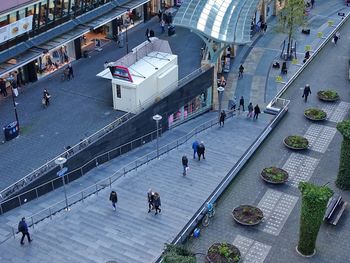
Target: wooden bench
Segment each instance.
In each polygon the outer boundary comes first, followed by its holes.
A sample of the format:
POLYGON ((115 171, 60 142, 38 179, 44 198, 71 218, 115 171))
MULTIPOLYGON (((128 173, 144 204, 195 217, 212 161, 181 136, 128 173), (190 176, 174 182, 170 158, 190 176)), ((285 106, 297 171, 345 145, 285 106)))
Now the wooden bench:
POLYGON ((329 201, 328 203, 326 212, 324 218, 327 222, 333 225, 336 225, 338 222, 347 205, 347 202, 344 201, 340 195, 335 194, 329 201))

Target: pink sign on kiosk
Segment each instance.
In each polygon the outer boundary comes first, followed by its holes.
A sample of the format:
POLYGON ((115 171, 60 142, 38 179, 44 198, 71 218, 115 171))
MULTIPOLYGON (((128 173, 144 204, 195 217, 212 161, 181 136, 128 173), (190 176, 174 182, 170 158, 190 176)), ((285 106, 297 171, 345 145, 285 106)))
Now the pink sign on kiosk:
POLYGON ((128 69, 128 68, 121 66, 113 66, 109 67, 113 77, 119 79, 131 82, 133 82, 131 75, 128 69))

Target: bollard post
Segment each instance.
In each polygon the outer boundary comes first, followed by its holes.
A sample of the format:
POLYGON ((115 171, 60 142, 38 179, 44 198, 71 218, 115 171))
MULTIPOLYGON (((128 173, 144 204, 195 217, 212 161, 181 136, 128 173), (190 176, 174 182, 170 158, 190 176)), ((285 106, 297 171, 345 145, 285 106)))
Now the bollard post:
POLYGON ((34 230, 34 221, 32 216, 31 219, 33 228, 34 230))
POLYGON ((52 217, 51 208, 49 208, 50 218, 52 221, 52 217))

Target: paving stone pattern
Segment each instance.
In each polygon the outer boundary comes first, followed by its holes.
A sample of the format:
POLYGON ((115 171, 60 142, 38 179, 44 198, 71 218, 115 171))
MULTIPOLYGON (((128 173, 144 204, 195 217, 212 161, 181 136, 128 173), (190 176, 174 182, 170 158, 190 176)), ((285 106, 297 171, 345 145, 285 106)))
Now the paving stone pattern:
POLYGON ((330 103, 321 108, 327 113, 327 120, 332 122, 336 122, 336 123, 340 122, 345 119, 346 116, 350 108, 350 103, 343 101, 339 102, 341 103, 330 103))
POLYGON ((264 219, 262 224, 261 222, 262 231, 273 235, 278 236, 284 225, 289 215, 293 209, 298 199, 298 197, 287 194, 277 191, 268 189, 257 206, 262 210, 264 214, 264 219))
POLYGON ((327 149, 329 144, 332 140, 337 130, 335 128, 323 125, 312 124, 307 131, 304 137, 308 139, 309 143, 309 149, 315 151, 322 153, 324 153, 327 149))
POLYGON ((245 237, 241 235, 237 235, 233 242, 233 246, 234 245, 239 249, 241 253, 242 263, 263 263, 271 248, 271 246, 262 243, 252 239, 245 237))
POLYGON ((289 176, 287 184, 297 188, 299 183, 299 182, 304 181, 310 181, 309 180, 313 173, 319 162, 319 160, 315 158, 305 155, 296 153, 292 153, 285 163, 282 168, 288 172, 289 176))

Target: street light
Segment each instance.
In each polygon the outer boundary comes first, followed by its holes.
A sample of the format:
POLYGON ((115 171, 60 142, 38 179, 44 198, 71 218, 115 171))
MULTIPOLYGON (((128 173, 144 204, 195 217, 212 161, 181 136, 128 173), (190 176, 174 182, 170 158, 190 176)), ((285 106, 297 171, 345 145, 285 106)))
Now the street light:
POLYGON ((159 134, 159 121, 162 120, 162 116, 158 114, 157 114, 153 116, 153 120, 157 121, 156 122, 157 130, 157 158, 159 158, 159 141, 158 143, 159 138, 158 140, 159 134))
POLYGON ((223 94, 225 89, 223 88, 225 87, 219 86, 217 89, 218 93, 219 107, 219 117, 221 113, 222 104, 223 94))
MULTIPOLYGON (((128 28, 129 24, 127 23, 125 27, 126 28, 125 32, 126 34, 125 39, 126 47, 126 51, 127 55, 129 53, 128 40, 128 28)), ((127 9, 127 14, 129 17, 129 13, 130 9, 127 9)), ((131 20, 130 21, 131 23, 131 20)))
POLYGON ((67 159, 63 157, 60 157, 55 160, 55 164, 60 165, 61 170, 57 172, 57 175, 62 178, 64 190, 65 198, 66 207, 66 211, 69 211, 68 201, 67 196, 65 184, 65 180, 64 175, 67 171, 68 169, 67 167, 63 167, 63 166, 67 161, 67 159))

